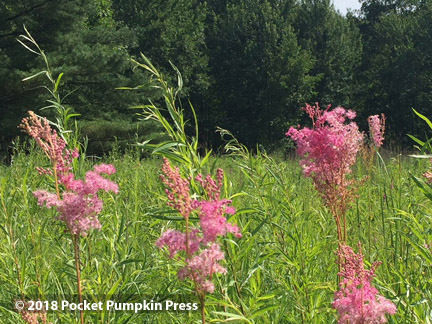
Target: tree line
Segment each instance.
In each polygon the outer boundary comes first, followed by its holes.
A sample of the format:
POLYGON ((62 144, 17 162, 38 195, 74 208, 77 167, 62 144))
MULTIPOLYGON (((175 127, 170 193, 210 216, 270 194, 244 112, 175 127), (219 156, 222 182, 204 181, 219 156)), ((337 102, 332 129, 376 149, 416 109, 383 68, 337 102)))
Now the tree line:
POLYGON ((82 115, 79 119, 88 122, 90 135, 98 133, 98 121, 110 121, 112 132, 105 131, 105 137, 128 133, 122 129, 134 124, 134 113, 129 107, 147 102, 148 98, 158 101, 158 93, 145 85, 152 83, 145 73, 133 69, 130 58, 138 58, 141 52, 174 83, 176 76, 170 62, 181 71, 184 81, 182 103, 186 108, 190 99, 198 115, 201 142, 209 148, 220 145, 220 137, 214 132, 217 126, 230 130, 239 141, 251 147, 261 144, 271 149, 286 145, 285 132, 289 127, 303 122, 300 108, 306 103, 318 102, 323 106, 328 104, 349 108, 358 112, 360 125, 365 128, 367 115, 383 113, 387 116, 387 138, 396 145, 412 145, 406 134, 422 135, 422 123, 413 116, 412 107, 427 116, 432 113, 432 0, 361 0, 361 10, 344 16, 337 12, 329 0, 24 0, 3 0, 0 5, 0 145, 3 150, 18 133, 16 126, 27 111, 43 107, 47 95, 40 77, 25 82, 21 80, 45 68, 40 57, 22 47, 16 40, 23 31, 23 24, 31 32, 48 57, 54 75, 64 72, 61 89, 66 104, 82 115), (136 91, 119 91, 117 87, 133 87, 144 85, 136 91))

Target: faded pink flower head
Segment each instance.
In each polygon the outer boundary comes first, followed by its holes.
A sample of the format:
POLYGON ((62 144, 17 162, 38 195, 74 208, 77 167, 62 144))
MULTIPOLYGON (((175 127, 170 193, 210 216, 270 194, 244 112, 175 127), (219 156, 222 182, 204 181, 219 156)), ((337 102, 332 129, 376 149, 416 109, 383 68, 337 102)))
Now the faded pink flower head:
MULTIPOLYGON (((35 140, 37 144, 44 152, 47 155, 56 171, 60 174, 66 174, 72 170, 71 164, 73 159, 79 156, 77 149, 73 150, 66 149, 67 143, 62 138, 58 136, 57 132, 51 128, 47 120, 41 118, 31 111, 29 111, 29 117, 23 119, 20 127, 35 140)), ((43 168, 36 168, 40 174, 52 174, 51 170, 47 170, 43 168)))
POLYGON ((375 269, 381 263, 375 262, 369 271, 364 269, 363 255, 361 249, 361 244, 358 243, 359 251, 357 255, 352 248, 346 245, 341 245, 338 252, 342 269, 339 274, 341 278, 340 289, 335 294, 333 306, 337 311, 339 315, 339 324, 374 324, 387 323, 386 313, 392 315, 396 313, 396 306, 390 301, 384 297, 379 295, 377 290, 371 283, 375 275, 375 269))
POLYGON ((192 210, 192 200, 190 196, 190 184, 188 180, 182 178, 178 167, 173 168, 172 169, 168 159, 164 158, 163 163, 162 169, 163 175, 160 177, 162 181, 168 188, 165 190, 168 197, 168 205, 178 210, 184 218, 188 218, 192 210))
POLYGON ((385 128, 385 119, 386 119, 384 114, 381 114, 381 118, 377 115, 373 115, 368 117, 368 121, 370 134, 370 137, 373 141, 374 145, 378 148, 382 146, 383 145, 385 128))

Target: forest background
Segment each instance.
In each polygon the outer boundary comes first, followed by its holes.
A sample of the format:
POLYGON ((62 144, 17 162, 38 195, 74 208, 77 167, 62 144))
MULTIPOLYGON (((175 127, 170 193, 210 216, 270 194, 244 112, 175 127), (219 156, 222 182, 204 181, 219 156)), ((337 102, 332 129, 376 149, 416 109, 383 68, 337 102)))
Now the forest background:
MULTIPOLYGON (((322 105, 343 106, 357 111, 361 128, 366 129, 367 116, 383 112, 387 116, 386 145, 396 148, 413 146, 406 133, 424 138, 422 121, 414 117, 413 108, 427 116, 432 114, 432 0, 364 0, 359 11, 344 16, 337 12, 329 0, 180 0, 2 0, 0 4, 0 150, 3 155, 8 151, 12 139, 20 133, 17 126, 28 110, 38 111, 50 95, 42 86, 45 81, 42 75, 23 83, 23 79, 45 69, 43 59, 23 48, 16 40, 26 26, 49 58, 53 76, 65 73, 60 83, 63 103, 77 113, 82 135, 88 137, 89 153, 101 154, 112 148, 114 142, 121 146, 144 139, 158 139, 162 132, 155 123, 140 121, 129 107, 148 103, 148 98, 159 101, 157 92, 148 87, 149 76, 142 71, 134 70, 130 58, 138 58, 142 52, 173 82, 177 79, 170 61, 181 71, 184 81, 182 96, 185 107, 189 99, 197 112, 201 146, 216 149, 222 141, 215 131, 217 126, 230 130, 239 141, 252 148, 259 144, 269 150, 284 148, 290 145, 284 134, 290 125, 305 124, 300 109, 306 103, 318 102, 322 105), (117 87, 138 87, 141 91, 123 91, 117 87)), ((50 110, 40 113, 50 118, 50 110)))

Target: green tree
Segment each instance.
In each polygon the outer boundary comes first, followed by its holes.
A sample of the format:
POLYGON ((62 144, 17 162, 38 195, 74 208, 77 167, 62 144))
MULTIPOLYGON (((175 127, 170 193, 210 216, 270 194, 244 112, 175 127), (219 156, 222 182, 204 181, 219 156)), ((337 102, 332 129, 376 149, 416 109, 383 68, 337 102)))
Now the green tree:
POLYGON ((208 113, 214 115, 219 125, 230 130, 242 142, 250 146, 260 143, 273 143, 284 137, 284 132, 297 117, 299 108, 310 95, 310 90, 314 80, 307 75, 311 65, 311 60, 308 54, 297 45, 296 37, 288 19, 289 7, 286 2, 245 0, 247 1, 229 1, 224 8, 214 5, 208 19, 212 24, 207 27, 207 45, 209 49, 211 74, 214 79, 212 98, 208 113))
MULTIPOLYGON (((209 139, 207 135, 210 127, 205 117, 208 106, 207 97, 212 91, 211 86, 211 77, 208 70, 208 54, 205 36, 207 9, 206 3, 198 0, 169 0, 165 1, 151 0, 113 0, 114 17, 118 23, 131 29, 137 38, 137 46, 129 50, 132 56, 139 58, 140 52, 149 58, 152 62, 170 83, 176 82, 176 75, 170 63, 174 64, 182 74, 184 84, 182 91, 179 95, 184 101, 186 97, 192 102, 198 115, 200 127, 200 142, 205 142, 206 146, 210 146, 209 139)), ((189 119, 193 118, 190 110, 185 109, 185 116, 189 119)), ((153 93, 151 96, 155 101, 157 94, 153 93)))
POLYGON ((209 86, 207 71, 208 59, 206 49, 204 30, 205 26, 206 6, 197 0, 184 0, 180 1, 172 0, 163 1, 151 0, 113 0, 114 18, 121 24, 131 29, 137 38, 137 45, 128 52, 133 55, 138 57, 141 52, 152 60, 153 64, 158 67, 165 73, 172 75, 173 81, 177 78, 172 72, 170 61, 181 71, 184 81, 184 95, 201 91, 209 86))
POLYGON ((432 86, 431 45, 432 26, 430 22, 431 6, 430 2, 396 1, 367 1, 362 6, 363 16, 360 20, 359 26, 362 31, 364 42, 364 52, 361 79, 362 86, 359 96, 365 115, 381 112, 385 113, 387 117, 387 128, 392 139, 398 143, 410 144, 406 134, 411 133, 417 134, 418 129, 418 120, 413 116, 412 107, 426 115, 432 113, 432 99, 431 92, 432 86))
POLYGON ((3 140, 8 142, 13 134, 17 134, 16 126, 27 110, 36 110, 45 105, 44 101, 48 96, 45 90, 39 86, 44 82, 43 75, 25 83, 21 82, 22 79, 43 69, 44 64, 40 57, 24 49, 15 39, 23 32, 24 23, 49 58, 54 76, 64 71, 61 87, 64 95, 70 93, 65 102, 87 118, 124 111, 128 106, 127 101, 134 102, 133 98, 119 91, 114 91, 115 87, 129 83, 126 73, 132 66, 128 61, 128 49, 134 42, 134 38, 127 28, 118 26, 112 17, 109 0, 94 0, 90 1, 76 0, 14 1, 6 0, 0 5, 1 27, 0 42, 0 55, 2 59, 0 63, 0 126, 3 140))
POLYGON ((314 59, 314 65, 310 73, 319 78, 315 88, 315 94, 313 100, 325 104, 341 105, 347 107, 357 108, 354 99, 354 95, 356 91, 356 72, 361 62, 362 46, 360 33, 353 20, 344 17, 337 13, 329 0, 302 0, 297 11, 297 15, 294 21, 294 25, 298 39, 300 45, 311 54, 314 59))

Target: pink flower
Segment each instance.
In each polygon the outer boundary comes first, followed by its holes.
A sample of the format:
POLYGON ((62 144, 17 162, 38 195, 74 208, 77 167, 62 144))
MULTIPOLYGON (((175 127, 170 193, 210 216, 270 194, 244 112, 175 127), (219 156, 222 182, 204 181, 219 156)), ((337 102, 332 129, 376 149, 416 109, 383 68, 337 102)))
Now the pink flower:
POLYGON ((116 173, 116 170, 114 166, 110 164, 100 164, 98 165, 97 165, 93 168, 95 173, 100 174, 106 174, 110 175, 116 173))
MULTIPOLYGON (((34 195, 37 199, 40 206, 45 206, 48 208, 56 207, 60 214, 58 219, 65 222, 70 232, 75 235, 79 234, 85 236, 91 228, 99 229, 101 226, 97 216, 101 211, 103 206, 103 202, 98 196, 98 192, 102 190, 118 193, 118 185, 100 175, 103 174, 112 174, 116 171, 113 165, 103 164, 95 166, 93 171, 86 172, 85 180, 76 180, 72 170, 72 161, 79 156, 78 150, 70 150, 66 148, 66 142, 57 135, 56 131, 51 128, 47 120, 39 117, 33 112, 29 112, 30 117, 24 118, 20 127, 24 129, 36 142, 46 154, 52 163, 55 176, 57 194, 55 194, 42 190, 35 191, 34 195), (61 198, 61 196, 59 188, 59 184, 63 185, 66 189, 61 198)), ((39 173, 51 175, 52 171, 41 168, 37 168, 39 173)))
POLYGON ((359 131, 356 123, 352 122, 345 124, 346 119, 354 118, 355 113, 351 111, 346 111, 343 107, 338 107, 330 111, 321 112, 317 106, 316 111, 317 119, 314 123, 315 127, 311 129, 306 127, 299 130, 295 128, 291 127, 286 135, 292 138, 297 144, 297 152, 302 158, 301 163, 305 176, 311 176, 317 184, 324 182, 328 182, 334 184, 341 184, 345 175, 351 172, 351 167, 355 162, 357 152, 359 151, 363 136, 359 131))
POLYGON ((291 127, 286 135, 292 138, 297 144, 297 153, 301 156, 300 165, 302 166, 304 176, 312 178, 316 187, 328 204, 334 204, 334 200, 336 196, 344 196, 350 183, 347 179, 347 175, 351 172, 351 168, 355 163, 357 153, 360 149, 363 138, 363 134, 359 130, 357 124, 351 120, 355 117, 355 112, 339 107, 329 111, 329 107, 323 112, 317 104, 314 106, 306 105, 304 109, 310 116, 313 122, 313 128, 309 128, 305 127, 301 129, 291 127))
POLYGON ((209 201, 214 201, 219 200, 220 196, 220 192, 224 175, 224 173, 222 169, 217 169, 217 170, 216 176, 217 182, 212 178, 210 174, 207 175, 205 179, 204 179, 202 175, 200 174, 195 178, 201 185, 208 197, 209 201))
POLYGON ((85 237, 90 229, 100 229, 101 225, 97 216, 101 212, 103 205, 103 201, 97 196, 98 192, 102 190, 107 192, 111 191, 118 194, 118 185, 109 180, 104 178, 94 171, 88 171, 86 174, 86 180, 75 180, 73 174, 69 173, 60 178, 60 182, 65 186, 66 190, 61 199, 55 194, 42 190, 35 191, 34 195, 38 200, 38 204, 41 206, 45 205, 47 208, 56 207, 60 214, 57 219, 65 222, 69 230, 73 234, 79 234, 85 237))
POLYGON ((396 314, 396 306, 384 297, 379 295, 377 289, 372 286, 371 282, 375 274, 375 270, 380 262, 375 262, 370 270, 364 270, 363 256, 359 242, 359 254, 354 253, 351 247, 345 245, 341 245, 338 253, 341 264, 342 270, 339 274, 341 277, 340 290, 335 293, 335 299, 332 306, 337 310, 339 317, 338 324, 372 324, 387 323, 386 314, 396 314))
POLYGON ((378 148, 382 146, 384 140, 385 124, 385 115, 381 113, 381 118, 377 115, 369 116, 368 119, 369 128, 370 132, 370 136, 373 141, 374 145, 378 148))
POLYGON ((179 169, 177 167, 172 169, 168 159, 164 158, 164 161, 162 169, 163 175, 160 177, 162 181, 168 188, 165 190, 168 197, 168 205, 178 210, 184 218, 188 218, 192 210, 192 200, 190 196, 190 184, 188 180, 181 177, 179 169))
POLYGON ((242 236, 240 232, 238 227, 227 222, 227 220, 224 214, 226 213, 231 214, 235 214, 235 209, 232 207, 225 207, 232 202, 229 200, 220 200, 218 201, 205 201, 201 202, 200 207, 200 225, 202 230, 203 236, 203 243, 212 242, 216 240, 218 236, 224 236, 228 233, 233 233, 236 237, 240 238, 242 236))
POLYGON ((218 169, 215 181, 209 174, 205 178, 200 174, 195 178, 203 190, 203 200, 191 199, 189 181, 182 178, 178 168, 171 168, 169 161, 165 158, 162 170, 164 174, 161 178, 168 188, 166 190, 170 206, 174 207, 185 219, 188 232, 184 233, 176 230, 166 230, 155 243, 160 248, 167 247, 170 258, 177 256, 182 259, 181 251, 185 251, 184 261, 187 265, 177 273, 181 280, 188 278, 194 282, 198 293, 203 296, 207 292, 214 292, 214 286, 212 282, 213 274, 220 273, 225 274, 227 270, 218 263, 224 259, 224 255, 216 241, 219 236, 223 236, 231 232, 237 237, 242 237, 239 228, 235 225, 228 223, 225 214, 233 215, 236 209, 229 205, 232 201, 220 199, 220 193, 222 185, 223 171, 218 169), (200 214, 199 228, 194 228, 190 226, 189 214, 196 211, 200 214))
MULTIPOLYGON (((176 230, 166 230, 156 242, 156 246, 160 248, 165 246, 169 249, 170 258, 173 258, 178 252, 182 251, 186 251, 186 234, 176 230)), ((193 254, 198 251, 202 240, 198 235, 199 231, 198 229, 192 229, 189 233, 189 253, 193 254)))
POLYGON ((207 292, 212 293, 214 290, 214 285, 212 281, 213 274, 218 273, 224 274, 228 271, 217 262, 224 259, 224 254, 217 243, 213 243, 210 247, 205 249, 199 254, 195 256, 191 259, 187 260, 187 265, 179 271, 178 275, 181 280, 189 278, 195 282, 198 291, 202 293, 207 292))
MULTIPOLYGON (((24 118, 20 127, 32 137, 48 157, 53 165, 58 174, 66 174, 72 170, 71 164, 73 159, 79 157, 78 150, 70 150, 66 148, 67 144, 62 138, 58 136, 56 130, 53 130, 46 119, 42 119, 33 112, 29 110, 30 117, 24 118)), ((49 174, 52 172, 41 168, 37 168, 40 174, 49 174)))
POLYGON ((60 201, 57 196, 56 194, 43 190, 38 190, 33 193, 33 195, 37 198, 38 202, 39 207, 40 206, 44 206, 44 205, 48 208, 50 208, 54 206, 57 207, 60 205, 60 201))
POLYGON ((88 194, 95 195, 99 190, 103 190, 107 192, 111 191, 117 194, 118 192, 118 185, 111 181, 103 177, 99 174, 95 172, 91 171, 86 172, 85 181, 85 188, 83 189, 85 194, 90 195, 88 194))

